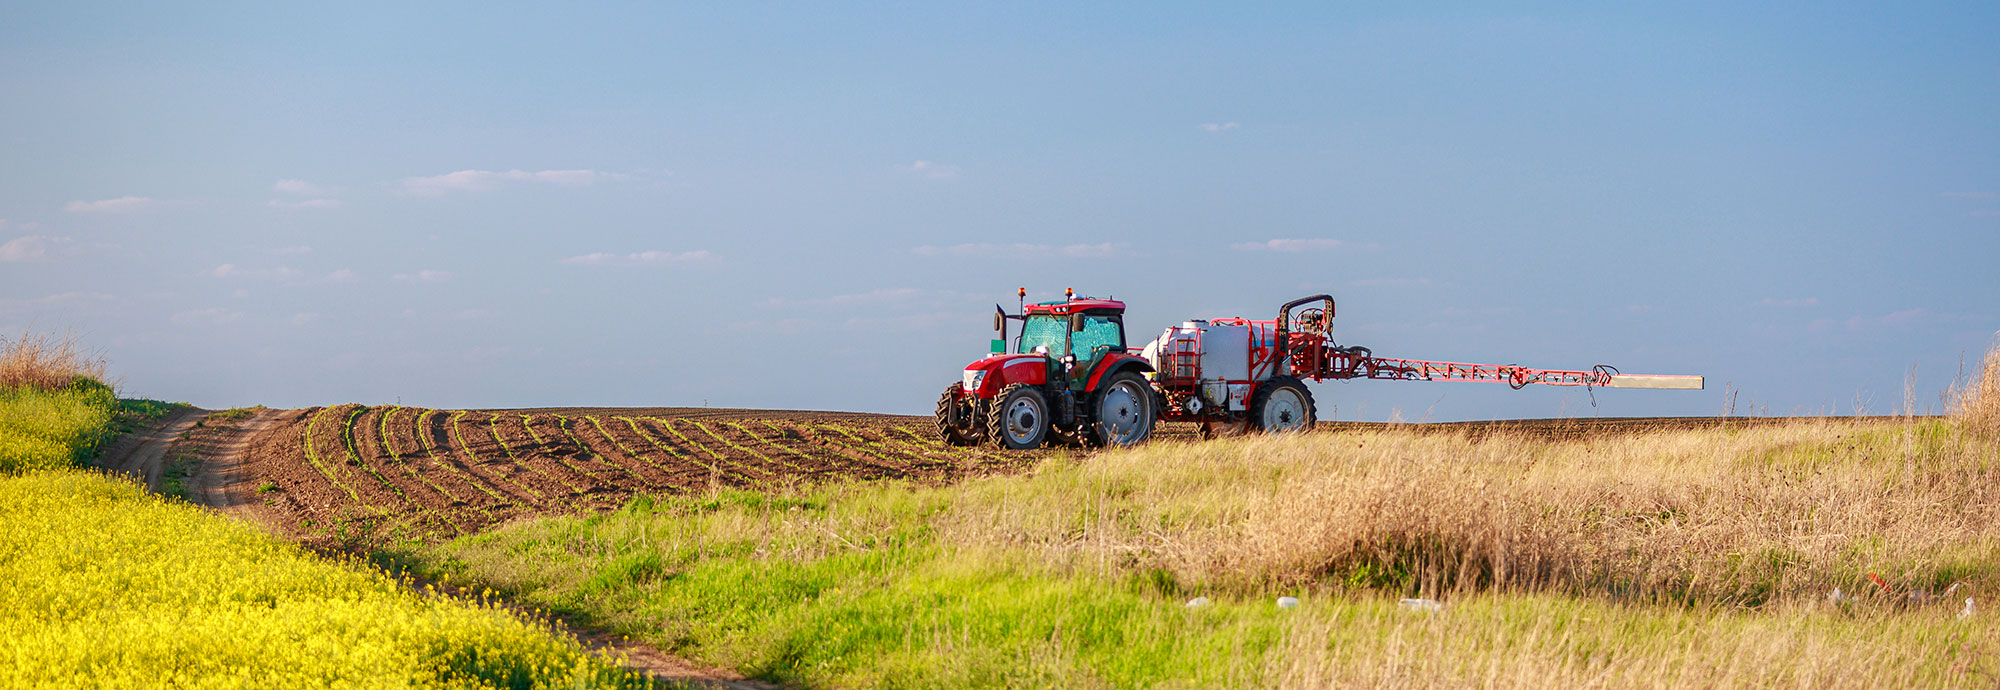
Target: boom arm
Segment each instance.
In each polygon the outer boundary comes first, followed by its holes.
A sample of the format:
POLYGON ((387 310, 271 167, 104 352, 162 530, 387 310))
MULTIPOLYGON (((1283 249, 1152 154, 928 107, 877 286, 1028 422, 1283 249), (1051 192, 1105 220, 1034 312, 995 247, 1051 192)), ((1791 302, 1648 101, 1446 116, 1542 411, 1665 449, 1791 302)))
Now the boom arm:
POLYGON ((1293 334, 1290 352, 1293 373, 1314 380, 1364 378, 1390 380, 1503 382, 1518 390, 1530 384, 1620 388, 1701 390, 1704 386, 1703 377, 1690 375, 1621 374, 1615 367, 1599 365, 1588 371, 1537 369, 1512 365, 1476 364, 1374 357, 1367 348, 1333 346, 1330 341, 1308 334, 1293 334))

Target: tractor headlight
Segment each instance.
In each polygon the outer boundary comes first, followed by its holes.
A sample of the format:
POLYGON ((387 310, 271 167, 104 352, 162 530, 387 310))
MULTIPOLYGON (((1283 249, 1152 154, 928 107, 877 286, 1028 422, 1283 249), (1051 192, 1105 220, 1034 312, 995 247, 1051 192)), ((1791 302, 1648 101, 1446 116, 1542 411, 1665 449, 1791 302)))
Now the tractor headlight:
POLYGON ((962 387, 967 392, 977 392, 988 372, 985 370, 966 370, 964 373, 962 387))

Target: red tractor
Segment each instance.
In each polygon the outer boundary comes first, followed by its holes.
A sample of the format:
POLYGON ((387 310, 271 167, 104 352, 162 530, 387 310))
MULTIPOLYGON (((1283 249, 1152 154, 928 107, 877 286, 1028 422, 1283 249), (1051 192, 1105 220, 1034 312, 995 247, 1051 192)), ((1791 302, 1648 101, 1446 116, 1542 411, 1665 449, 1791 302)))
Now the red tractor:
POLYGON ((1115 300, 1075 299, 1071 293, 1064 301, 1022 305, 1020 314, 1009 315, 997 307, 993 326, 1001 337, 993 341, 993 355, 966 366, 962 381, 951 384, 939 398, 935 422, 944 441, 956 445, 974 445, 988 441, 1009 449, 1034 449, 1050 439, 1077 446, 1131 445, 1147 438, 1158 414, 1158 399, 1145 375, 1155 368, 1144 359, 1129 352, 1122 320, 1125 304, 1115 300), (1007 324, 1010 319, 1022 322, 1019 334, 1009 342, 1007 324))
POLYGON ((1336 304, 1329 295, 1315 295, 1285 303, 1272 321, 1231 318, 1189 321, 1169 328, 1135 354, 1128 350, 1122 319, 1124 302, 1075 297, 1067 289, 1065 301, 1027 305, 1023 288, 1021 314, 1010 315, 995 306, 993 355, 966 366, 962 381, 949 386, 939 398, 935 420, 943 441, 959 446, 991 442, 1009 449, 1034 449, 1050 439, 1076 446, 1129 445, 1144 441, 1157 421, 1197 422, 1204 437, 1253 431, 1288 432, 1310 430, 1317 421, 1315 402, 1304 380, 1355 379, 1503 382, 1517 389, 1531 384, 1617 388, 1702 389, 1702 376, 1628 375, 1602 364, 1590 370, 1543 370, 1517 366, 1377 358, 1367 348, 1336 345, 1330 332, 1336 304), (1008 341, 1006 321, 1021 320, 1020 335, 1008 341))

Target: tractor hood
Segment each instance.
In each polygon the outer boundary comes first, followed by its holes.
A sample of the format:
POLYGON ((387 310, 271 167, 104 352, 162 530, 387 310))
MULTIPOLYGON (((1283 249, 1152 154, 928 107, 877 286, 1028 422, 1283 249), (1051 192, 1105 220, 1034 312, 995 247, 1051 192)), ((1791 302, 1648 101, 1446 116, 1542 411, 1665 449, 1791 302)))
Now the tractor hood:
POLYGON ((1002 387, 1016 383, 1039 385, 1046 382, 1048 361, 1045 356, 1037 354, 1009 354, 994 356, 979 360, 966 366, 962 383, 964 390, 982 397, 990 397, 1002 387))

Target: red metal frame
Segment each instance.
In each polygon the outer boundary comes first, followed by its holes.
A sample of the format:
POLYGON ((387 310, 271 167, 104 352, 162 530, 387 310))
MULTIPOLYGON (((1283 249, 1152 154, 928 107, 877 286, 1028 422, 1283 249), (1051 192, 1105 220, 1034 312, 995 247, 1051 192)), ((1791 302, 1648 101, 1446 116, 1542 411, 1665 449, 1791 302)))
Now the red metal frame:
POLYGON ((1126 306, 1122 301, 1111 300, 1087 299, 1075 299, 1065 302, 1027 304, 1022 307, 1024 314, 1042 314, 1065 315, 1075 312, 1094 310, 1116 310, 1122 314, 1126 306))
POLYGON ((1598 367, 1591 370, 1538 369, 1514 365, 1497 365, 1375 357, 1363 350, 1333 347, 1310 334, 1294 334, 1292 353, 1292 368, 1295 375, 1313 380, 1362 378, 1384 380, 1491 382, 1505 383, 1517 389, 1530 385, 1606 387, 1611 383, 1615 370, 1608 367, 1598 367))

